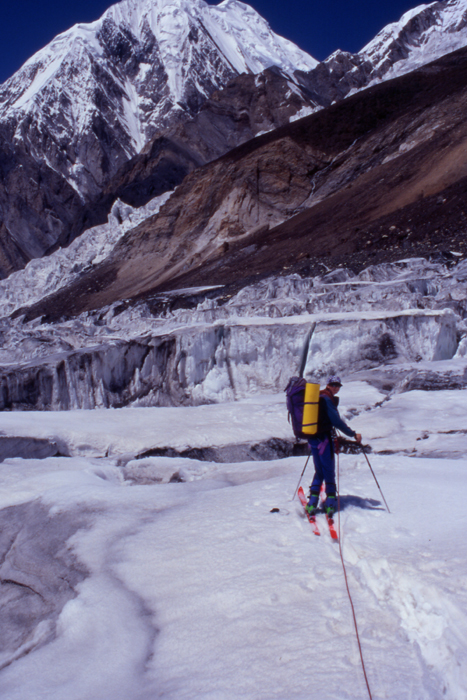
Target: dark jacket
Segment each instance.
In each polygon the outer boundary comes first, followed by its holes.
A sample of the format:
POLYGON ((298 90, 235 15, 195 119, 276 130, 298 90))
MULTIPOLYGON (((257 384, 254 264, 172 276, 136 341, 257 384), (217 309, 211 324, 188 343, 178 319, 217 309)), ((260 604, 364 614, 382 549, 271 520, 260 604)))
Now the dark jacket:
POLYGON ((355 438, 356 434, 341 418, 338 411, 338 407, 339 401, 338 397, 334 396, 330 390, 327 388, 320 392, 318 422, 318 429, 316 437, 323 438, 331 433, 333 428, 340 430, 349 437, 355 438))

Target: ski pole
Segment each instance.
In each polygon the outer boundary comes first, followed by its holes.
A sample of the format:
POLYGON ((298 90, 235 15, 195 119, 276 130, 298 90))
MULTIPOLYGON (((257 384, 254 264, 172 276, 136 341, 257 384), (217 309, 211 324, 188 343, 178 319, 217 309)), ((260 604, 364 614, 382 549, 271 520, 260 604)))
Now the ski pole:
POLYGON ((292 502, 295 498, 295 497, 297 494, 301 481, 303 477, 309 461, 311 454, 311 450, 310 453, 309 453, 304 467, 302 472, 298 483, 296 488, 292 499, 291 500, 292 502))
POLYGON ((377 479, 369 460, 364 450, 362 450, 363 453, 365 457, 369 467, 377 485, 382 497, 388 513, 391 513, 383 493, 377 479))

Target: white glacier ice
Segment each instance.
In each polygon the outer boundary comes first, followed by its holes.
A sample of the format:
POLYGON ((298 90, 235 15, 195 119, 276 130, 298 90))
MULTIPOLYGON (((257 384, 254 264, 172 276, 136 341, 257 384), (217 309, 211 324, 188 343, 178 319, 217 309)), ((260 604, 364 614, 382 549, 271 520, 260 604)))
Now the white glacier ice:
POLYGON ((163 203, 168 200, 172 193, 168 192, 151 200, 144 207, 134 208, 118 200, 114 203, 106 224, 100 225, 87 230, 67 247, 59 250, 47 257, 32 260, 24 269, 14 273, 5 280, 0 280, 0 316, 9 315, 22 306, 31 304, 68 284, 108 256, 120 237, 127 231, 158 212, 163 203))
MULTIPOLYGON (((281 390, 298 367, 305 337, 312 324, 316 324, 305 367, 308 375, 321 380, 329 373, 339 372, 347 377, 381 367, 394 367, 393 390, 403 385, 403 366, 429 362, 434 370, 423 375, 427 385, 450 386, 452 372, 441 369, 443 362, 455 357, 462 361, 466 324, 466 263, 454 265, 415 259, 368 268, 356 276, 343 269, 315 278, 301 278, 297 275, 271 278, 244 289, 226 300, 221 289, 210 288, 158 295, 135 303, 116 303, 104 309, 52 324, 40 318, 25 324, 21 316, 13 321, 5 315, 0 324, 3 342, 0 352, 2 389, 1 407, 70 409, 132 405, 184 405, 228 401, 281 390)), ((35 274, 39 290, 47 270, 57 270, 52 255, 49 261, 36 261, 34 267, 3 282, 5 299, 13 299, 24 275, 35 274)))
MULTIPOLYGON (((52 700, 107 700, 238 698, 303 698, 312 686, 322 700, 363 698, 365 689, 340 559, 320 515, 321 538, 315 537, 293 498, 306 457, 290 457, 293 437, 286 413, 283 389, 289 376, 297 372, 307 331, 316 323, 307 357, 307 374, 323 379, 330 370, 343 373, 340 413, 372 448, 370 459, 392 514, 387 513, 363 455, 340 455, 338 528, 373 697, 464 700, 467 665, 467 577, 465 540, 467 364, 463 350, 467 333, 467 264, 460 255, 438 260, 410 259, 369 267, 357 274, 342 268, 308 279, 296 275, 268 278, 227 297, 221 288, 206 287, 156 295, 140 302, 119 304, 57 323, 8 318, 12 300, 27 284, 37 299, 46 279, 73 279, 73 257, 59 251, 3 282, 0 398, 19 401, 17 407, 70 410, 3 410, 0 439, 23 440, 23 458, 7 456, 0 464, 0 617, 2 622, 0 696, 13 700, 28 700, 42 693, 52 700), (326 669, 332 647, 333 674, 326 669), (264 458, 266 448, 279 459, 264 458)), ((75 241, 76 262, 87 265, 107 254, 121 233, 159 206, 159 201, 138 212, 118 202, 107 224, 75 241)), ((303 483, 312 479, 309 465, 303 483)))

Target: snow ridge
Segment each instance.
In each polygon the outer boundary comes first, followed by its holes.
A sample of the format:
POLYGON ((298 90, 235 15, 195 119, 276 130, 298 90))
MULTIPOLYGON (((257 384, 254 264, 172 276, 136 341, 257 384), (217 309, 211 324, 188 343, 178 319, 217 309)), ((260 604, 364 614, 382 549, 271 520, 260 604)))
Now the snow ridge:
POLYGON ((399 21, 388 25, 379 32, 374 39, 361 50, 358 55, 371 62, 380 79, 383 75, 385 80, 407 73, 440 57, 467 45, 467 0, 444 0, 418 6, 404 14, 399 21))

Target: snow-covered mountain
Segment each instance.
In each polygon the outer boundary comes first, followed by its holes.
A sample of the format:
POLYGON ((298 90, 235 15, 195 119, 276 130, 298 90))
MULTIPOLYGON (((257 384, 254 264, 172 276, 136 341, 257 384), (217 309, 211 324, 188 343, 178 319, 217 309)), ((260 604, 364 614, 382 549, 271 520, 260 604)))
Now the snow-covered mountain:
MULTIPOLYGON (((291 435, 282 393, 212 406, 74 411, 58 413, 2 412, 3 431, 39 441, 54 436, 70 455, 5 459, 0 470, 1 623, 2 627, 0 693, 9 700, 29 700, 43 696, 53 700, 182 700, 288 699, 361 700, 368 696, 359 659, 358 646, 337 543, 330 539, 324 515, 317 515, 322 537, 315 537, 294 495, 305 457, 235 459, 242 445, 291 435), (152 448, 153 457, 137 458, 152 448)), ((392 514, 386 513, 379 490, 363 455, 340 455, 340 511, 336 519, 372 697, 405 700, 466 700, 467 664, 467 548, 465 535, 466 459, 465 422, 467 391, 410 391, 390 398, 364 381, 344 382, 340 411, 379 453, 368 456, 392 514)), ((310 465, 302 480, 306 490, 312 477, 310 465)))
MULTIPOLYGON (((289 41, 273 33, 266 22, 253 8, 236 0, 226 0, 216 7, 201 0, 123 0, 108 9, 100 19, 90 24, 77 25, 59 36, 25 63, 21 69, 0 87, 0 124, 6 125, 13 140, 27 145, 30 153, 64 175, 83 197, 88 198, 96 194, 123 162, 141 150, 155 132, 181 115, 194 114, 213 91, 222 87, 234 76, 246 72, 258 73, 274 64, 289 73, 314 71, 318 62, 289 41)), ((399 75, 467 44, 467 0, 449 0, 420 6, 403 15, 399 22, 388 25, 355 56, 338 51, 323 63, 335 69, 335 63, 341 63, 347 80, 354 86, 399 75)))
POLYGON ((388 25, 379 32, 374 39, 359 52, 360 56, 372 64, 375 78, 389 79, 409 72, 444 55, 467 45, 467 0, 442 0, 425 5, 421 5, 404 14, 399 21, 388 25))
POLYGON ((90 24, 76 26, 58 36, 47 46, 32 57, 0 90, 0 124, 8 124, 14 141, 27 144, 31 153, 59 172, 87 199, 98 193, 121 164, 139 151, 156 131, 182 115, 194 114, 213 91, 224 86, 233 76, 246 72, 257 73, 274 64, 292 73, 296 69, 308 70, 316 65, 316 61, 289 41, 274 34, 265 20, 249 6, 235 0, 226 0, 218 6, 210 6, 202 0, 123 0, 108 9, 100 19, 90 24))
POLYGON ((373 85, 405 74, 467 45, 467 0, 442 0, 425 5, 421 5, 404 14, 398 22, 391 23, 382 29, 372 41, 355 54, 338 50, 310 71, 306 72, 298 71, 295 76, 299 83, 307 88, 317 103, 325 107, 353 93, 373 85))
POLYGON ((36 54, 14 75, 0 87, 0 151, 5 173, 0 188, 0 277, 22 267, 32 258, 47 254, 59 245, 67 245, 79 233, 100 220, 93 217, 92 206, 113 175, 161 129, 193 116, 211 94, 242 73, 255 74, 272 65, 290 74, 297 69, 308 71, 317 62, 289 41, 273 33, 265 20, 250 7, 236 0, 227 0, 214 8, 201 0, 124 0, 108 9, 100 19, 90 24, 76 26, 58 36, 47 46, 36 54))
MULTIPOLYGON (((366 698, 358 646, 373 698, 467 700, 467 546, 465 541, 467 368, 467 178, 465 174, 467 48, 410 74, 379 85, 248 143, 186 177, 179 187, 137 208, 115 201, 106 224, 90 228, 70 245, 30 264, 0 283, 0 623, 0 695, 1 699, 104 700, 283 698, 300 700, 313 690, 321 700, 366 698), (338 372, 343 376, 340 413, 369 446, 374 479, 363 454, 343 454, 337 462, 339 546, 331 540, 323 514, 317 516, 322 535, 316 538, 294 497, 300 472, 306 488, 312 477, 288 424, 283 388, 299 366, 307 347, 305 375, 316 380, 338 372), (157 292, 157 267, 165 256, 174 269, 172 291, 157 292), (154 286, 138 296, 146 275, 155 274, 154 286), (105 286, 115 285, 111 302, 103 302, 105 286), (128 263, 127 278, 117 264, 128 263), (113 253, 115 266, 104 268, 113 253)), ((432 3, 405 16, 356 58, 342 53, 293 79, 309 79, 311 100, 320 106, 436 55, 464 39, 460 10, 467 2, 432 3)), ((31 247, 50 246, 69 210, 69 223, 79 216, 79 170, 58 172, 49 157, 70 136, 46 131, 46 110, 39 110, 41 93, 23 92, 23 108, 38 109, 44 140, 9 142, 17 123, 10 118, 0 136, 0 158, 9 153, 13 165, 0 190, 0 211, 12 191, 21 216, 15 230, 31 247), (49 221, 51 234, 34 242, 33 206, 49 221)), ((288 91, 288 77, 237 75, 196 124, 186 121, 172 138, 173 152, 214 126, 218 140, 203 143, 213 153, 239 115, 245 122, 240 139, 261 125, 265 132, 300 107, 301 92, 291 110, 267 104, 288 91), (253 82, 261 96, 244 110, 253 82)), ((124 81, 140 65, 129 13, 114 43, 93 37, 92 79, 101 79, 102 111, 116 128, 113 142, 92 142, 125 154, 153 127, 150 109, 140 132, 132 110, 139 98, 124 81), (105 46, 125 67, 101 72, 105 46)), ((160 118, 190 113, 214 78, 188 85, 164 67, 160 118), (193 106, 171 104, 172 88, 194 96, 193 106)), ((244 59, 244 69, 257 70, 265 55, 237 57, 228 41, 215 60, 228 77, 244 59)), ((227 1, 200 19, 214 41, 217 20, 243 4, 227 1)), ((142 186, 149 158, 165 157, 157 138, 138 163, 142 186)), ((89 141, 75 142, 74 164, 93 152, 89 141)), ((184 17, 162 2, 169 28, 184 17)), ((12 216, 0 225, 0 243, 5 243, 12 216)), ((66 119, 74 109, 63 97, 66 119)))

